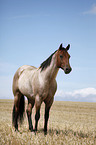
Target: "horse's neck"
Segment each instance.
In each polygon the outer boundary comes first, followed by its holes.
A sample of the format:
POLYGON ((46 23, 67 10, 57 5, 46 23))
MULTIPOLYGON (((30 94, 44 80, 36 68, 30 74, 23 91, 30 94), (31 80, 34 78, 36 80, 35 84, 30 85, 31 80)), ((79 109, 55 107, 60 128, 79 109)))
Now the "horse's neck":
POLYGON ((51 81, 55 79, 57 75, 59 68, 57 68, 56 63, 56 57, 57 56, 53 55, 51 63, 45 70, 41 72, 45 80, 50 82, 51 81))

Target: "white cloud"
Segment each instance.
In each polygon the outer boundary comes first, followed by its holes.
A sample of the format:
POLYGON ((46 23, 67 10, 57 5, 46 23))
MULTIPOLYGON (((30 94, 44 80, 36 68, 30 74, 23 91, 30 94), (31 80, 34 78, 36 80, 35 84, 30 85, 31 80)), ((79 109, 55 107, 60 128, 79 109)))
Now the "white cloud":
POLYGON ((96 4, 93 4, 90 10, 83 12, 83 14, 92 14, 96 15, 96 4))
POLYGON ((72 94, 72 96, 76 96, 80 95, 82 97, 87 97, 89 95, 96 95, 96 89, 94 88, 84 88, 86 89, 75 90, 72 94))
POLYGON ((56 94, 56 99, 59 100, 59 99, 62 100, 77 101, 85 101, 92 102, 90 101, 95 102, 96 102, 96 89, 94 88, 85 88, 83 89, 75 90, 71 92, 65 92, 62 90, 58 90, 56 94))

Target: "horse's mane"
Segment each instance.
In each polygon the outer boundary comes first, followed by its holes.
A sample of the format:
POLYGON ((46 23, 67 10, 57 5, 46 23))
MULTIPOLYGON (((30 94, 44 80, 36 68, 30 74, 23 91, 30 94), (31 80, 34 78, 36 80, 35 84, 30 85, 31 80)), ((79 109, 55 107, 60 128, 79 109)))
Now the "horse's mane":
POLYGON ((49 56, 40 66, 42 72, 44 70, 50 65, 52 58, 52 57, 56 52, 57 50, 49 56))

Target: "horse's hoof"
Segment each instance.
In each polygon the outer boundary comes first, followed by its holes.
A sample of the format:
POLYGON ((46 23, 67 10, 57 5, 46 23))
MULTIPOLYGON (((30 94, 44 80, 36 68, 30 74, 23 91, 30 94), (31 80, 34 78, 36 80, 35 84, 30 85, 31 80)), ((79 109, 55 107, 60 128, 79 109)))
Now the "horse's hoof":
POLYGON ((44 135, 47 135, 47 129, 44 129, 44 135))
POLYGON ((15 127, 15 132, 19 132, 20 131, 16 128, 15 127))
POLYGON ((32 130, 35 132, 37 132, 37 129, 32 130))
POLYGON ((29 128, 29 129, 32 133, 34 131, 33 128, 29 128))
POLYGON ((44 135, 46 136, 47 135, 47 131, 44 131, 44 135))

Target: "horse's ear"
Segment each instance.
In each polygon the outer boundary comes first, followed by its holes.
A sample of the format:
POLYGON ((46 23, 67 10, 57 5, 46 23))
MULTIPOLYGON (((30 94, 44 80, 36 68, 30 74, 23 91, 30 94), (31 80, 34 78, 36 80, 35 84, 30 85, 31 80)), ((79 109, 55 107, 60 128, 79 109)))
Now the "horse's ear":
POLYGON ((70 44, 68 44, 68 46, 66 48, 67 52, 69 50, 70 46, 70 44))
POLYGON ((60 46, 59 45, 59 50, 62 50, 62 42, 60 46))

